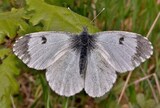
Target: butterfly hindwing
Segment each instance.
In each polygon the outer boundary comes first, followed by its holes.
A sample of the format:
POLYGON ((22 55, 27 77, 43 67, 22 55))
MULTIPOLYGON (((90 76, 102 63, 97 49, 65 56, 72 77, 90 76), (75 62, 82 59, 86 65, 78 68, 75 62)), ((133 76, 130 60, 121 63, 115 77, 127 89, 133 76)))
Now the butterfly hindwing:
POLYGON ((56 55, 62 51, 66 48, 69 47, 70 42, 69 38, 70 34, 59 32, 36 32, 38 33, 34 33, 28 34, 18 39, 14 45, 13 50, 16 55, 26 64, 31 68, 38 69, 44 69, 51 65, 54 59, 55 59, 55 55, 56 55))
POLYGON ((80 53, 75 53, 77 52, 71 49, 66 49, 68 50, 64 51, 63 55, 56 60, 52 65, 47 68, 46 74, 46 78, 49 83, 50 87, 57 93, 64 96, 71 96, 81 91, 84 87, 84 79, 81 77, 80 72, 79 63, 80 57, 80 53))
POLYGON ((151 56, 153 52, 153 48, 151 44, 147 39, 147 38, 140 36, 139 34, 127 32, 121 31, 109 31, 107 32, 100 32, 96 34, 95 34, 98 48, 102 51, 103 56, 109 63, 117 72, 124 72, 133 70, 135 67, 139 66, 141 62, 143 62, 151 56))
POLYGON ((117 76, 115 71, 111 65, 107 62, 101 54, 101 51, 99 49, 95 49, 93 50, 92 50, 88 56, 88 62, 86 71, 85 80, 85 89, 86 93, 92 97, 98 97, 102 96, 112 88, 113 84, 116 80, 117 76))

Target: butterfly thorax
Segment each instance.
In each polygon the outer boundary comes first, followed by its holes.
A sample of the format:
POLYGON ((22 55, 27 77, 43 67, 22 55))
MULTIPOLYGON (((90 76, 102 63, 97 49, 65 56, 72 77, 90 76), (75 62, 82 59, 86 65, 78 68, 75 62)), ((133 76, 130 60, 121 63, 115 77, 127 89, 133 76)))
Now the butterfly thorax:
POLYGON ((84 27, 83 30, 79 36, 80 36, 80 42, 81 46, 83 46, 87 47, 89 42, 89 37, 90 37, 88 33, 87 28, 84 27))
POLYGON ((83 31, 78 35, 76 35, 71 37, 72 43, 71 47, 75 50, 79 51, 78 52, 85 49, 85 50, 89 50, 86 52, 90 52, 90 50, 95 48, 95 45, 96 37, 89 34, 87 28, 85 27, 83 27, 83 31))

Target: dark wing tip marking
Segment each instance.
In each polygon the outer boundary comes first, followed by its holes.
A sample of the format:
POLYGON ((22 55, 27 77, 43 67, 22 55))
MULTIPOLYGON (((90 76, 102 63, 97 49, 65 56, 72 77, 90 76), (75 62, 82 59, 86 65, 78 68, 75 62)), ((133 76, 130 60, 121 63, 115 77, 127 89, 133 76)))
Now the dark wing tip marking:
POLYGON ((19 56, 17 57, 23 61, 23 62, 27 64, 29 62, 30 56, 28 52, 28 44, 30 37, 29 33, 28 35, 26 35, 22 37, 20 37, 20 38, 16 40, 15 44, 13 46, 13 51, 16 56, 19 56))
MULTIPOLYGON (((147 58, 149 58, 153 53, 153 47, 150 41, 145 37, 145 38, 141 36, 142 37, 138 36, 137 37, 137 43, 138 41, 137 46, 139 47, 136 47, 140 49, 139 50, 143 51, 147 58)), ((138 49, 137 48, 137 50, 138 50, 138 49)))
POLYGON ((132 56, 132 60, 135 67, 136 66, 140 65, 140 63, 145 61, 145 60, 150 58, 153 53, 153 47, 150 41, 147 41, 149 40, 145 37, 140 36, 142 35, 137 35, 136 40, 137 40, 137 44, 136 51, 138 53, 134 53, 136 54, 132 56))

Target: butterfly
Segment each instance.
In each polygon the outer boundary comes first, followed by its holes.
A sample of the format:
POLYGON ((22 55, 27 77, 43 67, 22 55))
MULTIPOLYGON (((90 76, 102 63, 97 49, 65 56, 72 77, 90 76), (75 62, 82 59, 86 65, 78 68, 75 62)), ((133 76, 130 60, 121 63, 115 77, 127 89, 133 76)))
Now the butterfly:
POLYGON ((92 97, 101 97, 111 89, 117 78, 117 73, 122 73, 133 70, 153 54, 153 47, 151 43, 147 38, 135 33, 128 32, 122 31, 108 31, 100 32, 93 34, 88 33, 87 27, 83 27, 81 34, 76 34, 64 32, 59 32, 51 31, 31 33, 19 38, 15 43, 13 47, 13 51, 15 55, 25 63, 28 67, 33 68, 38 70, 42 70, 46 69, 46 78, 51 88, 55 92, 60 95, 69 97, 74 95, 84 89, 87 94, 92 97))

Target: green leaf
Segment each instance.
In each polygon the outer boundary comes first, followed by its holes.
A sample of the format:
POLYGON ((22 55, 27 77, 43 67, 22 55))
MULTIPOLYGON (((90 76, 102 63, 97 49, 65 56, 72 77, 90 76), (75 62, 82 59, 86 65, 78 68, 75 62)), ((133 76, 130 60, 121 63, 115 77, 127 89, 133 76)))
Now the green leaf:
POLYGON ((24 9, 18 9, 20 10, 14 9, 13 8, 11 12, 0 13, 0 43, 3 43, 4 41, 5 36, 7 36, 12 39, 13 38, 16 36, 17 32, 19 33, 23 33, 27 28, 28 26, 26 22, 22 19, 25 15, 24 13, 24 9))
POLYGON ((89 30, 89 32, 94 32, 98 31, 90 22, 90 20, 82 16, 81 16, 66 8, 56 6, 52 5, 50 5, 41 0, 27 0, 28 8, 29 11, 33 12, 32 16, 30 20, 30 22, 34 25, 38 25, 36 24, 42 23, 43 25, 43 29, 46 30, 62 31, 73 32, 78 32, 78 33, 82 31, 82 26, 87 26, 89 30))
MULTIPOLYGON (((17 61, 16 63, 16 57, 14 55, 10 54, 11 55, 7 55, 9 56, 5 58, 0 65, 0 106, 3 106, 3 108, 10 108, 11 104, 11 96, 16 93, 18 92, 19 84, 18 86, 17 82, 15 78, 15 75, 18 75, 20 71, 16 66, 18 63, 17 61)), ((0 52, 4 52, 6 51, 7 54, 7 52, 8 52, 6 48, 6 50, 4 48, 3 50, 0 50, 0 52)))
POLYGON ((4 48, 1 46, 0 47, 0 59, 3 59, 6 55, 10 54, 10 49, 4 48))

